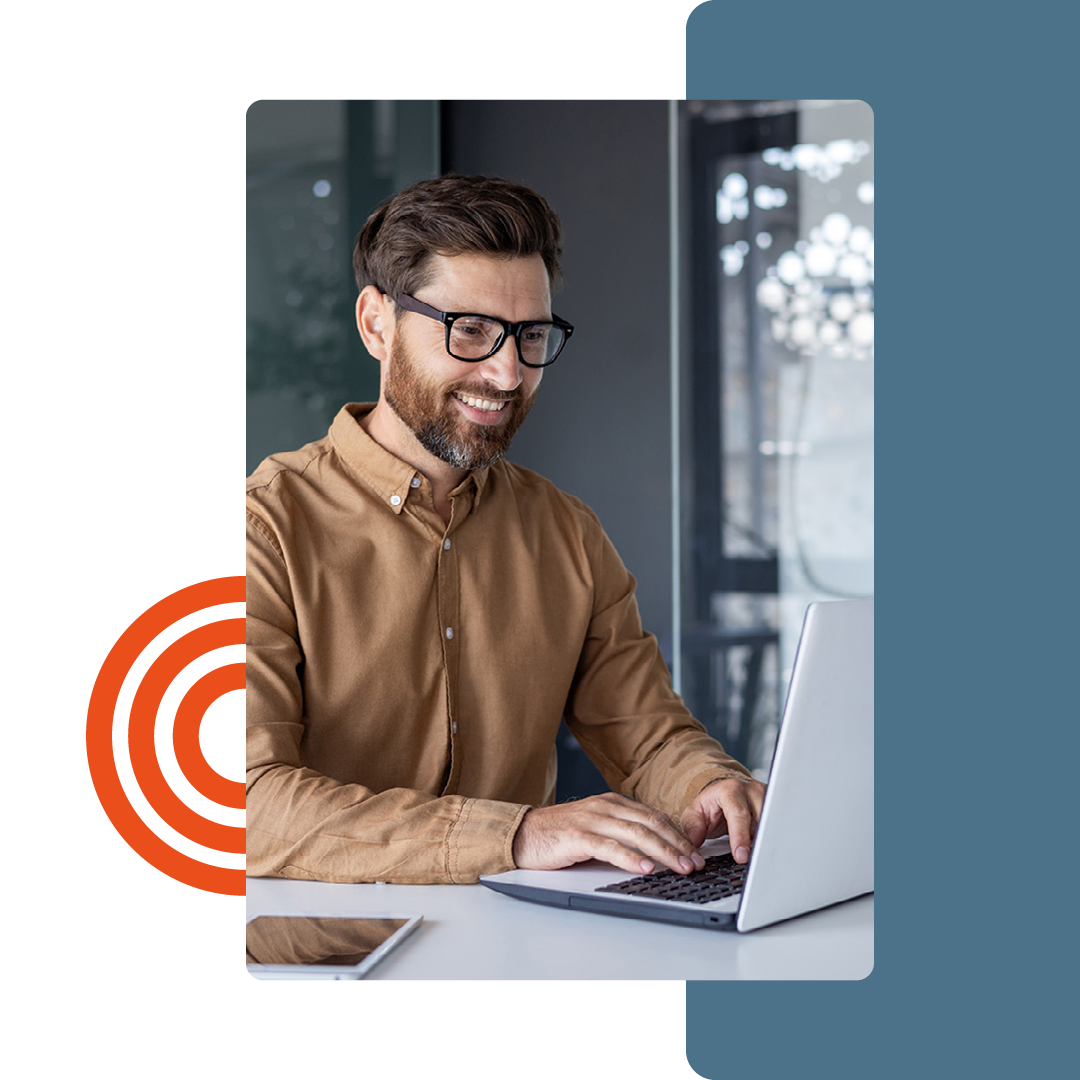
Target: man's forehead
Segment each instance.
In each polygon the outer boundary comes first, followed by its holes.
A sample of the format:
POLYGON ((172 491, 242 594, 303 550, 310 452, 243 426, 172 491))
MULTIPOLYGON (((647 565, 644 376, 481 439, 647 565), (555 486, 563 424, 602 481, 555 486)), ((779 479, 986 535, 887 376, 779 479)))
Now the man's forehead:
POLYGON ((482 300, 492 303, 519 304, 538 304, 546 310, 550 304, 550 280, 542 258, 539 254, 524 256, 501 256, 475 253, 452 255, 433 253, 426 262, 423 289, 431 292, 438 291, 440 302, 446 305, 446 310, 460 310, 482 300))

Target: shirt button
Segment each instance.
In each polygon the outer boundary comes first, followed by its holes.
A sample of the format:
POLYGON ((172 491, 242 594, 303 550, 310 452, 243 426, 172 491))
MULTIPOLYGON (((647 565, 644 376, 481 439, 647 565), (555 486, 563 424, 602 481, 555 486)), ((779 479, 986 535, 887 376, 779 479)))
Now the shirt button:
POLYGON ((451 627, 447 627, 445 633, 447 639, 452 639, 454 635, 453 629, 451 627))
POLYGON ((445 538, 443 544, 444 550, 449 550, 451 546, 451 542, 449 538, 445 538))
POLYGON ((418 477, 413 477, 410 483, 412 488, 418 488, 421 484, 421 479, 418 477))
POLYGON ((458 726, 456 721, 455 721, 453 722, 452 723, 452 733, 456 734, 457 732, 458 726))
POLYGON ((395 494, 390 499, 390 503, 394 506, 399 506, 402 500, 400 496, 395 494))

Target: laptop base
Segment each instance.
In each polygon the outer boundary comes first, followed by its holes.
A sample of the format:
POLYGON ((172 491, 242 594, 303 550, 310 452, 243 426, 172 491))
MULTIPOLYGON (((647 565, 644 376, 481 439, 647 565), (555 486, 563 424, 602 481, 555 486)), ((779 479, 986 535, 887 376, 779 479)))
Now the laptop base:
POLYGON ((624 900, 544 889, 500 881, 494 878, 484 879, 482 884, 494 890, 516 898, 546 905, 621 917, 666 922, 674 924, 724 931, 736 931, 736 913, 689 909, 646 902, 628 903, 624 900))

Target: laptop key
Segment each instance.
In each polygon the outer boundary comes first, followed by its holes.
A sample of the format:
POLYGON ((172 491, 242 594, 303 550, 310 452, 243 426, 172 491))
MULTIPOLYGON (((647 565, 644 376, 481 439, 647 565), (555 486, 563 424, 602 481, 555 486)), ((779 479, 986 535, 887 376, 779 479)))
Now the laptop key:
POLYGON ((726 854, 707 858, 705 868, 687 875, 678 874, 670 870, 655 872, 600 887, 594 891, 616 892, 658 899, 698 903, 705 903, 742 892, 747 867, 735 862, 733 856, 726 854))

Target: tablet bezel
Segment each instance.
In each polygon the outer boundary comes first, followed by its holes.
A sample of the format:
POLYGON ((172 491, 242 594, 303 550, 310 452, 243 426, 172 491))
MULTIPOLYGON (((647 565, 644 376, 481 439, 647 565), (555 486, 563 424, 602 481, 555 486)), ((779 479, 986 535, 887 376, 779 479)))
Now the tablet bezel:
POLYGON ((302 964, 246 964, 247 971, 252 977, 265 980, 286 979, 356 980, 364 977, 384 958, 414 932, 423 920, 423 916, 417 914, 365 912, 360 914, 320 911, 264 911, 253 914, 245 922, 245 927, 257 918, 280 918, 362 920, 403 920, 404 924, 357 965, 302 964))

